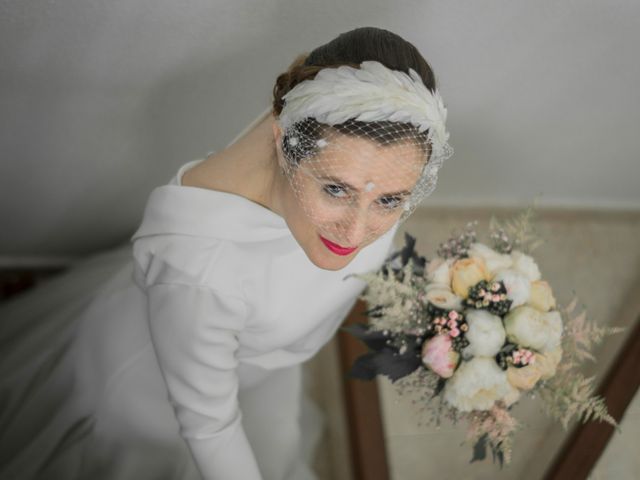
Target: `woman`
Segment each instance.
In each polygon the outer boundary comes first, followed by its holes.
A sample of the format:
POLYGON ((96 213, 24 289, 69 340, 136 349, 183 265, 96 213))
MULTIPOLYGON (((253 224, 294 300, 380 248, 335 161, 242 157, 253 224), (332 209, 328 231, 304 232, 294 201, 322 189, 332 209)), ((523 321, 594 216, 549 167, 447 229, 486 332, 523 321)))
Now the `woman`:
POLYGON ((169 183, 152 190, 139 228, 132 237, 132 250, 117 250, 97 257, 59 282, 15 301, 3 313, 1 352, 0 478, 175 479, 253 480, 314 478, 299 446, 313 432, 301 430, 299 420, 301 401, 300 364, 314 355, 334 334, 365 285, 351 275, 378 269, 392 248, 393 234, 419 201, 433 190, 442 161, 451 154, 444 122, 446 115, 430 67, 413 46, 393 33, 375 28, 358 28, 298 58, 276 81, 272 108, 268 109, 223 151, 183 164, 169 183))

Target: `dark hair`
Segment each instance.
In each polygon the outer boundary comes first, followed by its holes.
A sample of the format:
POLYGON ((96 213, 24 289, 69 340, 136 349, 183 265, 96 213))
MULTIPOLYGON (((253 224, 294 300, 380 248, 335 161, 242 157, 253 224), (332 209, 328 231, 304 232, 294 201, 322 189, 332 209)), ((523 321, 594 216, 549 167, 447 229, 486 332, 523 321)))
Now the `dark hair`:
MULTIPOLYGON (((317 73, 324 68, 346 65, 358 68, 360 63, 366 60, 378 61, 388 68, 409 73, 410 67, 420 75, 426 87, 431 90, 436 90, 435 76, 430 66, 413 44, 394 33, 384 29, 373 27, 361 27, 341 34, 331 41, 314 49, 309 53, 299 54, 286 71, 277 77, 273 90, 273 113, 276 117, 280 115, 285 102, 282 97, 300 82, 314 78, 317 73)), ((428 130, 418 134, 416 127, 411 124, 388 121, 365 122, 349 120, 331 127, 346 135, 370 138, 365 134, 373 129, 378 133, 374 138, 386 143, 390 141, 401 141, 403 131, 409 139, 417 134, 422 137, 425 150, 430 150, 426 140, 428 130)), ((315 153, 315 142, 318 138, 307 138, 308 142, 299 143, 293 148, 285 135, 282 141, 284 151, 298 163, 302 158, 315 153)), ((316 132, 319 138, 323 130, 315 119, 307 118, 297 124, 300 130, 307 132, 316 132)))

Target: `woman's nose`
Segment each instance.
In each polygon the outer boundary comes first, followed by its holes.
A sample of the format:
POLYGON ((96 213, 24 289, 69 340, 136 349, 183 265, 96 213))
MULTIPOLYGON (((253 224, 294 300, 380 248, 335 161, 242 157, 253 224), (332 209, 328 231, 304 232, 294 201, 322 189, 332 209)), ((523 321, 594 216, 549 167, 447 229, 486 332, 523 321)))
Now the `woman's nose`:
POLYGON ((348 247, 356 247, 361 245, 365 239, 368 229, 366 213, 356 215, 343 225, 343 246, 348 247))

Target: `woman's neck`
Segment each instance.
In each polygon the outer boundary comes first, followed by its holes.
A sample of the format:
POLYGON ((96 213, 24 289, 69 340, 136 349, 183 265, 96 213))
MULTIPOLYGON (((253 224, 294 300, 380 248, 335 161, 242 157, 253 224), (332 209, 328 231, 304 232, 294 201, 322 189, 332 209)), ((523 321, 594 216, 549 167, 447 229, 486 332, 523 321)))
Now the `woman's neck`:
POLYGON ((278 198, 278 192, 282 184, 274 154, 272 125, 275 120, 271 113, 250 131, 231 145, 220 151, 216 152, 200 163, 185 172, 182 178, 182 185, 211 189, 240 195, 281 215, 278 198))

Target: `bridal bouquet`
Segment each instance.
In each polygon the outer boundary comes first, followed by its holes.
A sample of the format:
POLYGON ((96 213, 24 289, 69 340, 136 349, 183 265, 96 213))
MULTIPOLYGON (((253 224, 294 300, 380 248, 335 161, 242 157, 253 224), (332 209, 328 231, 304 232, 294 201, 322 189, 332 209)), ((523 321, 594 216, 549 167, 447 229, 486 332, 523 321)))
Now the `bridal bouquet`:
POLYGON ((364 342, 370 351, 356 359, 350 371, 350 377, 371 380, 378 375, 386 375, 401 393, 419 393, 420 414, 427 410, 431 413, 429 423, 439 424, 443 415, 454 421, 466 420, 468 424, 466 441, 474 445, 471 462, 486 458, 487 447, 491 449, 494 462, 510 463, 514 433, 523 426, 511 415, 511 407, 525 395, 540 399, 546 414, 560 421, 565 430, 572 419, 601 419, 619 428, 614 418, 609 415, 603 399, 592 395, 594 377, 587 378, 576 370, 584 359, 596 360, 589 350, 606 335, 621 332, 622 328, 600 327, 586 320, 586 313, 574 314, 576 298, 565 308, 557 304, 550 284, 543 279, 531 252, 543 242, 534 232, 532 220, 534 209, 530 207, 504 224, 492 216, 490 224, 490 245, 477 241, 475 229, 477 221, 467 224, 464 231, 441 244, 435 257, 429 260, 415 252, 415 238, 405 233, 406 246, 389 257, 378 272, 352 275, 368 282, 360 298, 368 304, 368 323, 357 323, 341 328, 364 342))

